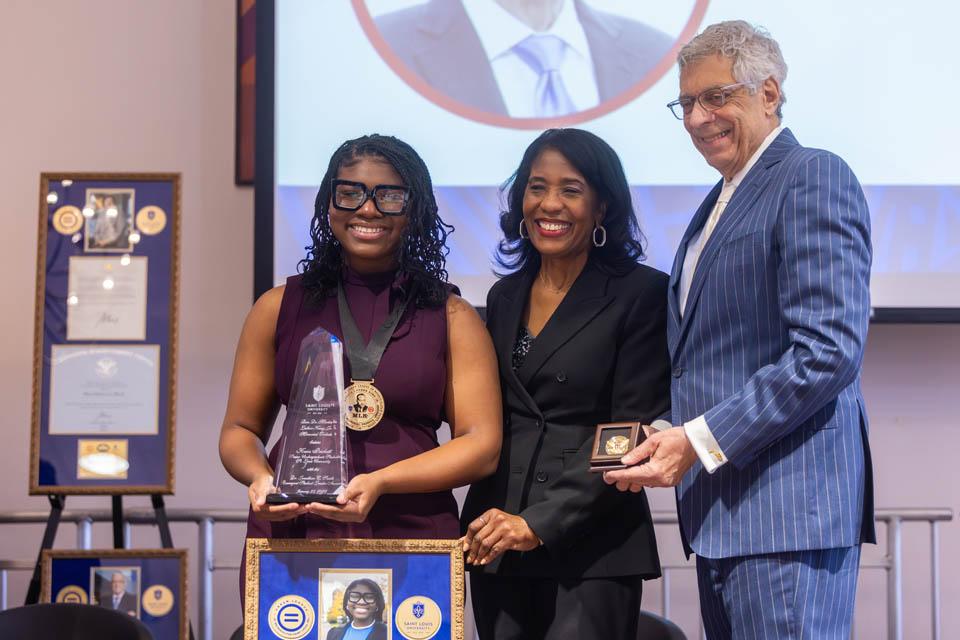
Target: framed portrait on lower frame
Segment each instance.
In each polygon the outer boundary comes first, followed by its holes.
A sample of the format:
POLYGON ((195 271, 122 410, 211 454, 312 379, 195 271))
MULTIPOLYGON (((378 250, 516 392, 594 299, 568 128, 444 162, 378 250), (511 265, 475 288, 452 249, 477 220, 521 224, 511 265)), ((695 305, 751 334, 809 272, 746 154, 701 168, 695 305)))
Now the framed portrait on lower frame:
POLYGON ((362 539, 321 540, 247 539, 244 627, 246 640, 265 639, 298 640, 305 638, 324 640, 340 640, 365 631, 367 640, 463 640, 464 573, 462 552, 457 540, 380 540, 362 539))
POLYGON ((147 626, 157 640, 187 640, 188 632, 186 573, 187 550, 169 549, 152 550, 44 550, 41 561, 41 601, 86 604, 111 608, 137 618, 147 626))

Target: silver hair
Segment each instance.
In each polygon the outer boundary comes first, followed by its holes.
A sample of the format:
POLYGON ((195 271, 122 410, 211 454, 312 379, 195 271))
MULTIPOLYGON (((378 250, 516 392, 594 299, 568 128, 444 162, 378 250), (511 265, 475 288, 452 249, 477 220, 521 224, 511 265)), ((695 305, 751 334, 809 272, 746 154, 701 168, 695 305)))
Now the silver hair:
POLYGON ((787 67, 778 44, 764 28, 755 26, 741 20, 733 20, 714 24, 709 26, 679 50, 677 60, 680 68, 703 58, 719 55, 733 60, 732 72, 737 82, 755 83, 758 87, 769 78, 773 78, 780 86, 781 96, 776 115, 782 119, 782 106, 786 101, 783 85, 787 74, 787 67))

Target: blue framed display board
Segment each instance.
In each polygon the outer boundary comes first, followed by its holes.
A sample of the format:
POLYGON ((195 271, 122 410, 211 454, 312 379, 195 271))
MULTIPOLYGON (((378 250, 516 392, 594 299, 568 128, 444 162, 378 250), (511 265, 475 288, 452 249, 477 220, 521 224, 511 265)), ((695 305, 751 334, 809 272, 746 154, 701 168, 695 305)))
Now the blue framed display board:
POLYGON ((43 550, 41 586, 42 602, 61 602, 96 605, 118 610, 137 618, 149 628, 156 640, 184 640, 188 639, 187 588, 187 551, 182 549, 158 549, 154 550, 43 550))
POLYGON ((462 548, 457 540, 406 540, 346 539, 334 540, 248 539, 246 549, 246 572, 244 626, 246 640, 270 639, 293 640, 308 638, 323 640, 340 640, 351 627, 360 630, 370 629, 368 637, 383 640, 463 640, 464 572, 462 548))
POLYGON ((41 176, 36 290, 30 494, 172 494, 173 472, 180 217, 180 174, 144 174, 46 173, 41 176))

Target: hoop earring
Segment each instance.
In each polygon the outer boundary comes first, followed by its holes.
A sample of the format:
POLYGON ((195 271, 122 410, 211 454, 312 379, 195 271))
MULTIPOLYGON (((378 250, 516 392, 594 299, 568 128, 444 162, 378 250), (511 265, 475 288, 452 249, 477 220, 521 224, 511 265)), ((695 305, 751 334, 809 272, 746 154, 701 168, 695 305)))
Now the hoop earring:
POLYGON ((523 220, 522 216, 519 225, 519 235, 521 239, 529 239, 529 235, 524 235, 525 227, 524 222, 524 218, 523 220))
POLYGON ((598 248, 602 247, 606 244, 607 238, 607 233, 605 227, 602 225, 598 225, 594 228, 592 236, 593 245, 598 248), (598 230, 602 232, 602 238, 599 242, 597 239, 597 232, 598 230))

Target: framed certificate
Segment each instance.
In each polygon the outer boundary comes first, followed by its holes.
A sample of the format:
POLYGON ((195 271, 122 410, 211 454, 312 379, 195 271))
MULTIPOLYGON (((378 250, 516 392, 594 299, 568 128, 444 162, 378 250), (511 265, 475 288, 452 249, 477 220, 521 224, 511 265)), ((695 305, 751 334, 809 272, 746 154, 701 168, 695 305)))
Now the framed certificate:
POLYGON ((36 293, 30 494, 160 494, 173 492, 174 421, 179 267, 179 222, 180 178, 178 174, 41 174, 36 293))
POLYGON ((464 574, 463 555, 457 540, 392 540, 352 539, 330 540, 247 539, 244 627, 246 640, 266 639, 299 640, 303 638, 337 640, 347 635, 351 628, 368 631, 369 637, 391 640, 463 639, 464 574))
POLYGON ((187 594, 187 550, 164 549, 160 550, 43 550, 41 558, 41 602, 86 604, 111 608, 137 618, 146 625, 157 639, 187 639, 188 635, 187 594))

